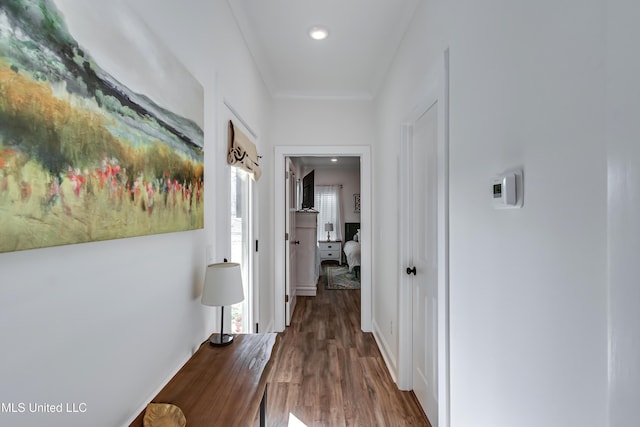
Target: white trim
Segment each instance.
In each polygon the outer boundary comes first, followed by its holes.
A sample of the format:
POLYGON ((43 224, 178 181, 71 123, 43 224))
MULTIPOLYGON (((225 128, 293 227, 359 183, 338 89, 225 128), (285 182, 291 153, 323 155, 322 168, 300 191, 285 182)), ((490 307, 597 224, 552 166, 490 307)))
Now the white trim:
POLYGON ((260 206, 258 196, 257 184, 250 178, 251 191, 252 217, 252 240, 250 244, 250 255, 253 269, 252 270, 253 303, 251 324, 249 328, 250 333, 256 332, 256 324, 260 324, 260 308, 261 304, 260 283, 260 253, 256 249, 256 241, 260 241, 260 206))
POLYGON ((327 94, 300 92, 283 91, 273 94, 274 99, 293 100, 307 100, 352 101, 370 101, 374 99, 374 97, 371 93, 367 92, 347 94, 327 94))
MULTIPOLYGON (((311 285, 300 285, 296 286, 296 296, 310 296, 315 297, 317 293, 317 286, 318 285, 315 284, 311 285)), ((292 306, 292 313, 294 309, 292 306)))
POLYGON ((274 264, 274 330, 279 333, 285 330, 284 298, 285 292, 284 280, 285 226, 285 196, 284 185, 285 157, 290 156, 315 156, 319 157, 334 156, 359 156, 361 161, 360 169, 361 183, 361 230, 362 240, 369 243, 361 247, 361 329, 365 332, 372 332, 372 235, 371 231, 372 221, 371 151, 369 146, 276 146, 274 160, 274 264))
POLYGON ((391 376, 393 381, 397 384, 398 383, 397 372, 397 359, 395 358, 390 346, 384 338, 384 335, 380 327, 374 319, 373 322, 373 336, 380 351, 384 361, 387 367, 387 370, 391 376))
MULTIPOLYGON (((449 366, 450 358, 449 335, 449 157, 449 54, 448 48, 428 74, 418 90, 416 102, 412 104, 401 127, 401 207, 408 206, 407 202, 413 193, 411 186, 411 165, 409 161, 413 140, 413 128, 416 121, 436 102, 440 103, 442 114, 438 118, 438 145, 437 149, 438 177, 438 348, 438 427, 448 427, 450 423, 450 377, 449 366)), ((399 280, 399 308, 398 321, 399 325, 398 368, 398 387, 403 390, 412 389, 412 317, 412 289, 405 270, 407 266, 412 265, 410 239, 412 214, 409 210, 401 208, 400 216, 399 233, 402 243, 399 252, 399 264, 401 268, 399 280)))
POLYGON ((443 244, 439 245, 438 262, 438 291, 439 295, 438 304, 438 322, 439 326, 438 335, 438 369, 439 413, 440 427, 450 427, 450 326, 449 309, 450 305, 449 268, 449 169, 450 162, 449 153, 449 128, 450 124, 449 95, 449 74, 450 70, 449 57, 449 49, 447 48, 444 53, 443 63, 441 67, 443 75, 443 81, 441 91, 444 115, 444 125, 440 130, 439 140, 444 143, 438 145, 438 157, 441 163, 438 168, 439 174, 438 202, 439 210, 438 215, 442 221, 438 228, 438 238, 443 244))
MULTIPOLYGON (((295 199, 297 204, 297 195, 290 194, 292 183, 295 183, 295 166, 289 157, 285 162, 285 172, 286 176, 285 183, 285 233, 289 233, 289 243, 291 243, 292 236, 295 234, 295 222, 291 225, 291 213, 287 210, 292 208, 290 203, 291 199, 295 199)), ((296 286, 290 285, 288 290, 289 294, 288 308, 285 302, 285 325, 290 326, 291 317, 295 309, 297 302, 297 298, 298 292, 296 286)), ((292 278, 292 269, 291 262, 285 267, 285 276, 284 283, 290 282, 292 278)), ((285 244, 285 258, 291 260, 291 256, 292 248, 291 244, 285 244)), ((287 292, 286 285, 285 287, 285 295, 287 292)), ((297 184, 293 184, 296 186, 297 193, 297 184)))
POLYGON ((400 206, 398 232, 402 243, 399 246, 399 262, 400 270, 398 299, 398 387, 402 390, 412 390, 412 350, 413 342, 411 325, 412 321, 412 296, 413 290, 408 276, 405 271, 413 262, 409 245, 411 232, 410 227, 412 223, 412 211, 403 207, 409 206, 413 190, 410 165, 413 137, 413 119, 410 125, 406 123, 401 126, 400 189, 400 206))
POLYGON ((266 326, 260 325, 259 333, 263 333, 267 331, 273 331, 273 325, 274 325, 272 321, 270 321, 266 326))

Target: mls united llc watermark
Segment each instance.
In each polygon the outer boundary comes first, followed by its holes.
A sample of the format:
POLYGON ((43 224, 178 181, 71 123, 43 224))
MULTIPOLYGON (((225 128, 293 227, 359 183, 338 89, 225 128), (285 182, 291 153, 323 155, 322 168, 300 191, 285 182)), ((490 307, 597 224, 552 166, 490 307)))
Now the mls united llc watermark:
POLYGON ((21 402, 0 402, 0 413, 3 414, 18 413, 16 414, 31 413, 77 413, 79 414, 87 412, 87 404, 83 402, 50 403, 21 402))

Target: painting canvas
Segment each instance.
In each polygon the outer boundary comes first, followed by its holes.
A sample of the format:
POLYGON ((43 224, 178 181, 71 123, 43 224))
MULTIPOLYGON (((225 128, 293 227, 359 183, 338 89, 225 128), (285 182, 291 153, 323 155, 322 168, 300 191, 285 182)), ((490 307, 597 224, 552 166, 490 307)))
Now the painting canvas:
POLYGON ((0 5, 0 253, 44 247, 202 228, 204 223, 203 182, 204 175, 203 88, 132 13, 110 1, 101 11, 98 2, 62 0, 1 0, 0 5))

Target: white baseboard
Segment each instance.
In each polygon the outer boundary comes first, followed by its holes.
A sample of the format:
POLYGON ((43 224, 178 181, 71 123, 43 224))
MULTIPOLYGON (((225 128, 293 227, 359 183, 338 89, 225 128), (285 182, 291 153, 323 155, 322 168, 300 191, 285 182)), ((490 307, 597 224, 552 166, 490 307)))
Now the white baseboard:
POLYGON ((375 340, 382 355, 383 359, 390 374, 394 382, 397 384, 397 360, 395 356, 391 351, 377 323, 373 319, 373 335, 375 340))
POLYGON ((294 314, 295 313, 295 309, 297 304, 297 295, 298 290, 296 288, 296 294, 290 297, 290 315, 292 319, 294 314))
POLYGON ((260 333, 274 332, 274 323, 272 319, 267 326, 266 327, 266 328, 261 326, 260 329, 260 333))
POLYGON ((318 285, 315 284, 311 285, 300 285, 296 287, 296 295, 299 296, 316 296, 317 292, 317 286, 318 285))

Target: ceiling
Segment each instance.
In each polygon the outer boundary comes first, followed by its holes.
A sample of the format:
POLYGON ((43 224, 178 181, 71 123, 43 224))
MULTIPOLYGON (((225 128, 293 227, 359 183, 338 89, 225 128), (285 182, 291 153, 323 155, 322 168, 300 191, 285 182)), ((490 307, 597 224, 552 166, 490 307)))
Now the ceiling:
POLYGON ((389 68, 419 0, 228 0, 230 6, 242 34, 271 95, 278 98, 319 98, 372 99, 376 94, 389 68), (322 41, 312 40, 307 31, 315 25, 327 26, 330 36, 322 41))

